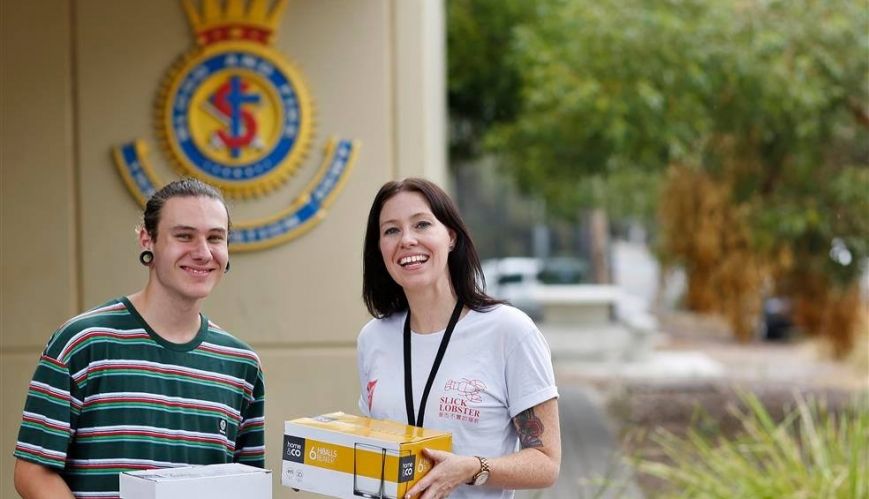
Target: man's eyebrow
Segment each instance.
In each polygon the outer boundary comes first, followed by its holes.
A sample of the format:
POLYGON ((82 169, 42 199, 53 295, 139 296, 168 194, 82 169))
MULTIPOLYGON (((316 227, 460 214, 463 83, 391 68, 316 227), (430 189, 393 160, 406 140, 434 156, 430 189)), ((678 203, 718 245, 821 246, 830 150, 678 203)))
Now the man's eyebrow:
MULTIPOLYGON (((170 228, 170 230, 175 231, 195 231, 199 230, 196 227, 184 225, 177 225, 170 228)), ((223 227, 214 227, 207 230, 209 232, 216 232, 225 233, 228 231, 223 227)))

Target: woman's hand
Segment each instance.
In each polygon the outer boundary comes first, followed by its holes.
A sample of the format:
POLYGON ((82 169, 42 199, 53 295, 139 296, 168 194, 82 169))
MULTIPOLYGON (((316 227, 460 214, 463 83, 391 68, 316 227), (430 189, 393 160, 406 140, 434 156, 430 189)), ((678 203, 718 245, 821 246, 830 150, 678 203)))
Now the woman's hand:
POLYGON ((480 461, 474 456, 460 456, 449 452, 430 449, 423 449, 424 455, 433 461, 433 468, 405 494, 406 499, 419 495, 420 499, 437 499, 448 497, 455 488, 470 481, 480 468, 480 461))

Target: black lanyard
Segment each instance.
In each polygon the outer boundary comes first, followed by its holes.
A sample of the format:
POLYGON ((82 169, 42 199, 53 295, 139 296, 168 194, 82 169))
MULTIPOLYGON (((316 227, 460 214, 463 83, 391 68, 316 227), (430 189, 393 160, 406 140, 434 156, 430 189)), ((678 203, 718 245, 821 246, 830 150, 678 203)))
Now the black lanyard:
POLYGON ((414 418, 411 358, 411 334, 410 325, 411 315, 409 307, 404 327, 403 345, 404 351, 405 396, 408 424, 419 427, 423 426, 426 402, 431 388, 444 355, 452 333, 457 323, 463 307, 461 301, 457 301, 456 305, 449 321, 437 353, 421 398, 418 417, 414 418))

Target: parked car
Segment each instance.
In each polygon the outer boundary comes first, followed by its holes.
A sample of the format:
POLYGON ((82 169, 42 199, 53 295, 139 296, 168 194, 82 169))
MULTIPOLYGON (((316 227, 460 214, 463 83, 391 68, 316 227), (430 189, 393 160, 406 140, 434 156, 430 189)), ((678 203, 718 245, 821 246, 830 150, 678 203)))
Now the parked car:
POLYGON ((504 258, 485 260, 481 264, 486 283, 486 290, 488 294, 496 298, 505 300, 526 313, 533 319, 538 320, 541 315, 541 308, 534 298, 534 288, 539 285, 538 276, 542 266, 539 259, 528 257, 508 257, 504 258))
POLYGON ((793 322, 793 307, 790 299, 776 296, 772 296, 764 299, 763 306, 763 316, 760 325, 761 329, 760 334, 763 339, 771 341, 785 341, 791 339, 795 333, 795 326, 793 322))
POLYGON ((586 262, 577 258, 567 257, 556 257, 544 260, 538 274, 538 281, 543 284, 579 284, 588 282, 588 266, 586 262))
POLYGON ((491 296, 505 300, 526 313, 535 321, 542 318, 542 308, 536 297, 536 290, 539 286, 552 285, 578 284, 587 282, 588 272, 588 265, 580 259, 565 257, 558 257, 542 260, 531 257, 507 257, 498 259, 490 259, 481 263, 486 282, 486 290, 491 296))

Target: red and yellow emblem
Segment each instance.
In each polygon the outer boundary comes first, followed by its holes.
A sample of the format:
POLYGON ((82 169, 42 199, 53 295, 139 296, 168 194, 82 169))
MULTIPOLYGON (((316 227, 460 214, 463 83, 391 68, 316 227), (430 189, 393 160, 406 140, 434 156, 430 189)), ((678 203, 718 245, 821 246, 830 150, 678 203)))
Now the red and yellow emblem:
MULTIPOLYGON (((170 69, 158 97, 155 125, 157 135, 169 160, 182 175, 192 176, 217 186, 229 197, 246 198, 264 195, 280 186, 299 169, 311 145, 315 120, 312 100, 299 70, 273 48, 273 39, 288 0, 202 0, 183 0, 184 11, 196 36, 196 45, 170 69)), ((327 207, 353 163, 358 145, 355 141, 331 139, 326 145, 327 155, 315 179, 285 210, 257 222, 239 222, 231 242, 235 249, 255 249, 269 246, 291 239, 322 219, 327 207)), ((155 188, 153 171, 147 163, 145 142, 140 140, 115 149, 116 162, 130 190, 142 202, 155 188)))
POLYGON ((200 12, 191 0, 184 3, 188 19, 196 35, 197 44, 170 73, 158 104, 157 130, 170 157, 183 174, 194 176, 218 186, 230 197, 243 197, 265 193, 280 185, 296 170, 307 151, 312 138, 313 111, 309 94, 297 69, 270 45, 287 0, 280 0, 269 10, 266 0, 253 0, 247 5, 242 1, 228 1, 224 10, 216 1, 205 1, 200 12))

